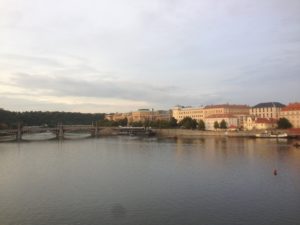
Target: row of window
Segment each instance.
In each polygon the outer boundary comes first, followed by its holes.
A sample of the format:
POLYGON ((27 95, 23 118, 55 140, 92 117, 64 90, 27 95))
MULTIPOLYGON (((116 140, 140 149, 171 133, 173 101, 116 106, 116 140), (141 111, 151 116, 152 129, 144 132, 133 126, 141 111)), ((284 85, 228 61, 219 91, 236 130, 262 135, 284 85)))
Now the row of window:
POLYGON ((299 115, 300 113, 300 111, 290 111, 286 112, 287 111, 283 112, 280 112, 284 115, 299 115))
POLYGON ((252 112, 270 112, 274 110, 274 108, 255 108, 250 110, 252 110, 252 112))

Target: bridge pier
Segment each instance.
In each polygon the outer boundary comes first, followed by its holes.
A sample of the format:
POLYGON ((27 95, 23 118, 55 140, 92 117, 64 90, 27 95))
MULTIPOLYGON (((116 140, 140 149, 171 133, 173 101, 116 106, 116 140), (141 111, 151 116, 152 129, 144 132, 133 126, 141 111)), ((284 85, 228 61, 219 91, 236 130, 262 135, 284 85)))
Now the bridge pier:
POLYGON ((63 125, 62 124, 58 124, 57 137, 59 139, 63 139, 64 135, 63 125))
POLYGON ((92 127, 91 136, 96 137, 98 137, 99 133, 98 125, 96 121, 95 126, 93 122, 92 124, 92 127))
POLYGON ((16 139, 17 141, 21 141, 22 139, 22 130, 21 125, 22 124, 18 123, 16 135, 16 139))

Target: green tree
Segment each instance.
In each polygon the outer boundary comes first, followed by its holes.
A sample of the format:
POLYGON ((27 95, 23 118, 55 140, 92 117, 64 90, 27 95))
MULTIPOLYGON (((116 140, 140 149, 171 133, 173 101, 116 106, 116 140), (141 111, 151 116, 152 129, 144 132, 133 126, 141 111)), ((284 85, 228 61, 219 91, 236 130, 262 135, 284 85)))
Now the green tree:
POLYGON ((198 123, 198 129, 201 130, 205 130, 205 122, 202 120, 201 119, 198 123))
POLYGON ((220 127, 218 121, 215 121, 214 124, 214 128, 217 129, 220 127))
POLYGON ((128 121, 127 117, 123 119, 121 119, 117 121, 119 126, 127 126, 128 121))
POLYGON ((191 118, 192 117, 185 117, 184 119, 179 122, 179 126, 187 129, 195 129, 197 126, 197 122, 196 120, 191 118))
POLYGON ((284 118, 280 118, 277 123, 279 129, 285 129, 292 128, 292 125, 288 119, 284 118))
POLYGON ((158 127, 161 128, 169 128, 170 126, 170 125, 169 121, 165 120, 158 120, 157 123, 158 123, 158 127))
POLYGON ((131 126, 136 127, 140 127, 144 126, 144 122, 140 121, 134 121, 136 122, 132 122, 131 125, 131 126))
POLYGON ((13 112, 0 109, 0 123, 4 123, 9 127, 16 127, 17 123, 19 122, 26 126, 36 126, 47 125, 50 127, 55 127, 58 123, 62 123, 66 125, 71 124, 91 124, 96 121, 103 120, 105 115, 100 113, 95 114, 87 113, 65 112, 51 112, 47 111, 45 112, 37 111, 17 112, 13 112))
POLYGON ((173 117, 172 116, 169 122, 169 126, 172 128, 178 127, 177 126, 177 120, 173 117))
POLYGON ((108 127, 118 126, 118 122, 117 121, 113 121, 105 119, 97 121, 97 126, 108 127))
POLYGON ((220 128, 222 129, 226 129, 227 128, 227 124, 225 120, 223 119, 220 123, 220 128))

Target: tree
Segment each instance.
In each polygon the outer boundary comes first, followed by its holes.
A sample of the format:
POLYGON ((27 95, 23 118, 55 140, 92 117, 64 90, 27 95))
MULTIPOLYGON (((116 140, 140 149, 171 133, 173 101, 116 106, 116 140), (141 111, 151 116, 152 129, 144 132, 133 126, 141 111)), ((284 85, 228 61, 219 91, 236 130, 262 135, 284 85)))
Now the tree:
POLYGON ((132 122, 131 125, 133 127, 140 127, 144 126, 144 123, 141 121, 134 121, 136 122, 132 122))
POLYGON ((173 127, 177 127, 177 120, 173 117, 172 116, 169 122, 169 126, 175 128, 173 127))
POLYGON ((157 123, 158 123, 158 127, 161 128, 169 128, 170 126, 170 125, 169 121, 165 120, 158 120, 157 123))
POLYGON ((227 124, 225 120, 223 119, 220 123, 220 128, 222 129, 226 129, 227 128, 227 124))
POLYGON ((201 130, 205 130, 205 122, 202 120, 201 119, 198 123, 198 129, 201 130))
POLYGON ((197 122, 196 120, 191 118, 192 117, 185 117, 184 119, 179 122, 179 126, 187 129, 195 129, 197 126, 197 122))
POLYGON ((17 112, 13 112, 0 109, 0 123, 4 123, 9 127, 16 127, 17 123, 19 122, 26 126, 38 126, 47 124, 50 127, 55 127, 58 123, 62 123, 66 125, 71 124, 84 124, 89 125, 96 121, 103 120, 105 115, 100 113, 94 114, 89 113, 67 112, 51 112, 47 111, 45 112, 37 111, 17 112))
POLYGON ((117 121, 119 126, 127 126, 128 122, 128 120, 126 116, 124 119, 121 119, 117 121))
POLYGON ((277 123, 279 129, 285 129, 292 128, 292 125, 288 119, 284 118, 280 118, 277 123))
POLYGON ((214 124, 214 128, 217 129, 220 127, 218 121, 215 121, 214 124))

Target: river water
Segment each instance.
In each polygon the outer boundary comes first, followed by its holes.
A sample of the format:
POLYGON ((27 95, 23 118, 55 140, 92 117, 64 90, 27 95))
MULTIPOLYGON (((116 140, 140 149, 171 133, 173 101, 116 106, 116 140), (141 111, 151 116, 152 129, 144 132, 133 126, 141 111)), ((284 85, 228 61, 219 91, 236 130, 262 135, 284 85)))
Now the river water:
POLYGON ((57 141, 21 142, 0 143, 0 225, 93 225, 108 224, 157 225, 219 225, 245 224, 258 225, 264 224, 293 225, 300 224, 300 149, 293 147, 291 143, 284 140, 277 140, 209 137, 195 140, 181 139, 172 140, 164 139, 148 139, 129 137, 109 137, 105 138, 57 141), (278 172, 277 176, 272 174, 275 167, 278 172))

